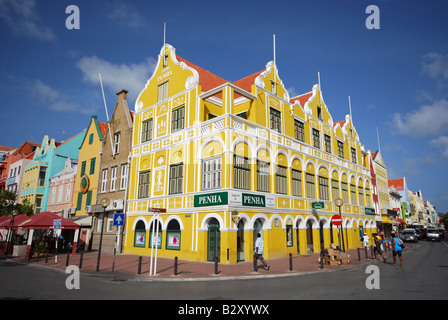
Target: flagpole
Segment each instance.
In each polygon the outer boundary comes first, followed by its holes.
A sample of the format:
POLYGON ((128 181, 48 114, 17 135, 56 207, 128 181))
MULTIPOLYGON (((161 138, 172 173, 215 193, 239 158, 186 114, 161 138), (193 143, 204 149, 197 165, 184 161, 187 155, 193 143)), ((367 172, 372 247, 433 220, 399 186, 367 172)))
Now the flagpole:
POLYGON ((351 105, 351 101, 350 96, 348 96, 349 102, 349 109, 351 121, 353 122, 352 113, 351 105))
POLYGON ((101 73, 99 73, 99 77, 102 91, 103 98, 106 114, 108 126, 108 129, 110 137, 110 141, 112 150, 113 158, 115 158, 115 154, 112 139, 111 128, 110 126, 108 112, 105 97, 103 86, 102 82, 101 73))

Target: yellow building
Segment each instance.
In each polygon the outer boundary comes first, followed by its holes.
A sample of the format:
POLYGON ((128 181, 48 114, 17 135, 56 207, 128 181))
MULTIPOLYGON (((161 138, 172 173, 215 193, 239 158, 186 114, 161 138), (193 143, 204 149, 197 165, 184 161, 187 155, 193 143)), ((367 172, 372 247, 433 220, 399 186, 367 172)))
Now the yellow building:
POLYGON ((253 248, 257 233, 261 233, 265 244, 264 254, 267 259, 319 251, 331 243, 338 243, 337 228, 331 228, 330 218, 339 211, 333 201, 338 197, 343 198, 345 203, 341 208, 343 218, 345 248, 361 247, 360 229, 370 232, 376 228, 372 211, 370 174, 367 156, 349 116, 343 121, 334 123, 317 84, 312 91, 291 99, 273 62, 269 62, 264 70, 232 83, 225 80, 177 56, 173 47, 167 44, 161 50, 157 66, 136 101, 126 221, 125 253, 151 255, 150 242, 157 244, 159 257, 206 261, 218 257, 222 264, 253 260, 253 248), (158 240, 155 235, 153 226, 159 226, 158 240), (166 212, 154 213, 155 209, 166 212))
MULTIPOLYGON (((107 130, 108 125, 97 121, 97 116, 92 116, 84 138, 79 149, 79 153, 77 170, 73 196, 73 204, 76 210, 75 216, 79 219, 85 216, 93 217, 93 213, 92 206, 97 204, 98 181, 103 137, 107 130)), ((81 244, 85 243, 89 245, 89 241, 91 233, 92 220, 91 218, 81 224, 83 228, 81 234, 81 244)))

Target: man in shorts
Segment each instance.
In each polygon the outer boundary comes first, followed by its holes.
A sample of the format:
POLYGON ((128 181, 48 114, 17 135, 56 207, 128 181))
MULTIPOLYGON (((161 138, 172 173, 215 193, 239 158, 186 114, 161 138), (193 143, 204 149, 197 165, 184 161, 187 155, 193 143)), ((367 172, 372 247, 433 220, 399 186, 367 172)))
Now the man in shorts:
MULTIPOLYGON (((377 258, 377 254, 381 256, 382 257, 384 262, 386 262, 386 258, 383 256, 382 243, 382 238, 377 234, 379 233, 373 233, 372 236, 373 236, 374 244, 373 250, 375 258, 376 260, 377 258)), ((379 261, 379 258, 378 259, 379 261)))
POLYGON ((395 266, 396 262, 396 257, 398 254, 400 261, 400 266, 403 267, 402 248, 400 244, 400 241, 402 244, 402 241, 398 238, 398 234, 393 232, 391 241, 393 252, 393 257, 394 263, 393 261, 393 266, 395 266))

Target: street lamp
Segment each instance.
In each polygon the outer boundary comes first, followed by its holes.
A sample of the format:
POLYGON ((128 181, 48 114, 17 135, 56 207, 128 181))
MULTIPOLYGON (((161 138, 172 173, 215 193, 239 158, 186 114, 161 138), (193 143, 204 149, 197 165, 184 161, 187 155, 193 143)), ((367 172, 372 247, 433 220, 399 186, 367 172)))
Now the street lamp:
MULTIPOLYGON (((336 198, 334 202, 337 207, 338 207, 339 213, 342 219, 341 212, 341 206, 344 204, 343 199, 339 198, 336 198)), ((342 243, 343 251, 344 253, 345 251, 344 237, 343 232, 343 224, 341 224, 342 243)))
POLYGON ((10 222, 10 226, 7 239, 7 244, 5 252, 5 256, 6 255, 9 253, 10 247, 10 243, 13 239, 12 238, 13 227, 14 221, 15 216, 18 215, 19 211, 17 209, 13 209, 11 213, 12 214, 12 218, 10 222))
POLYGON ((98 252, 97 266, 96 269, 97 273, 99 270, 100 260, 102 243, 104 226, 105 211, 106 207, 108 207, 110 203, 110 202, 109 198, 105 197, 101 199, 101 205, 103 208, 103 215, 101 229, 100 240, 98 252))

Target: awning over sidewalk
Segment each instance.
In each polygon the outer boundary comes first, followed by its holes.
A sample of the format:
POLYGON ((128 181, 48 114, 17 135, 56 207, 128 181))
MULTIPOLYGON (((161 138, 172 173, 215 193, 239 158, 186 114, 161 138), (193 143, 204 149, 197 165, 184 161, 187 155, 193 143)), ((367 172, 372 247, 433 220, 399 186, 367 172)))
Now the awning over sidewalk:
POLYGON ((24 229, 53 229, 53 220, 61 220, 61 229, 79 229, 80 225, 74 222, 60 216, 54 213, 46 211, 48 212, 43 212, 31 217, 27 220, 22 222, 19 226, 20 226, 24 229))
MULTIPOLYGON (((24 221, 28 221, 32 218, 31 217, 24 215, 18 215, 14 217, 13 228, 14 229, 16 229, 21 226, 21 225, 24 221)), ((4 216, 0 218, 0 229, 8 229, 11 227, 11 223, 12 217, 6 216, 4 216)))

